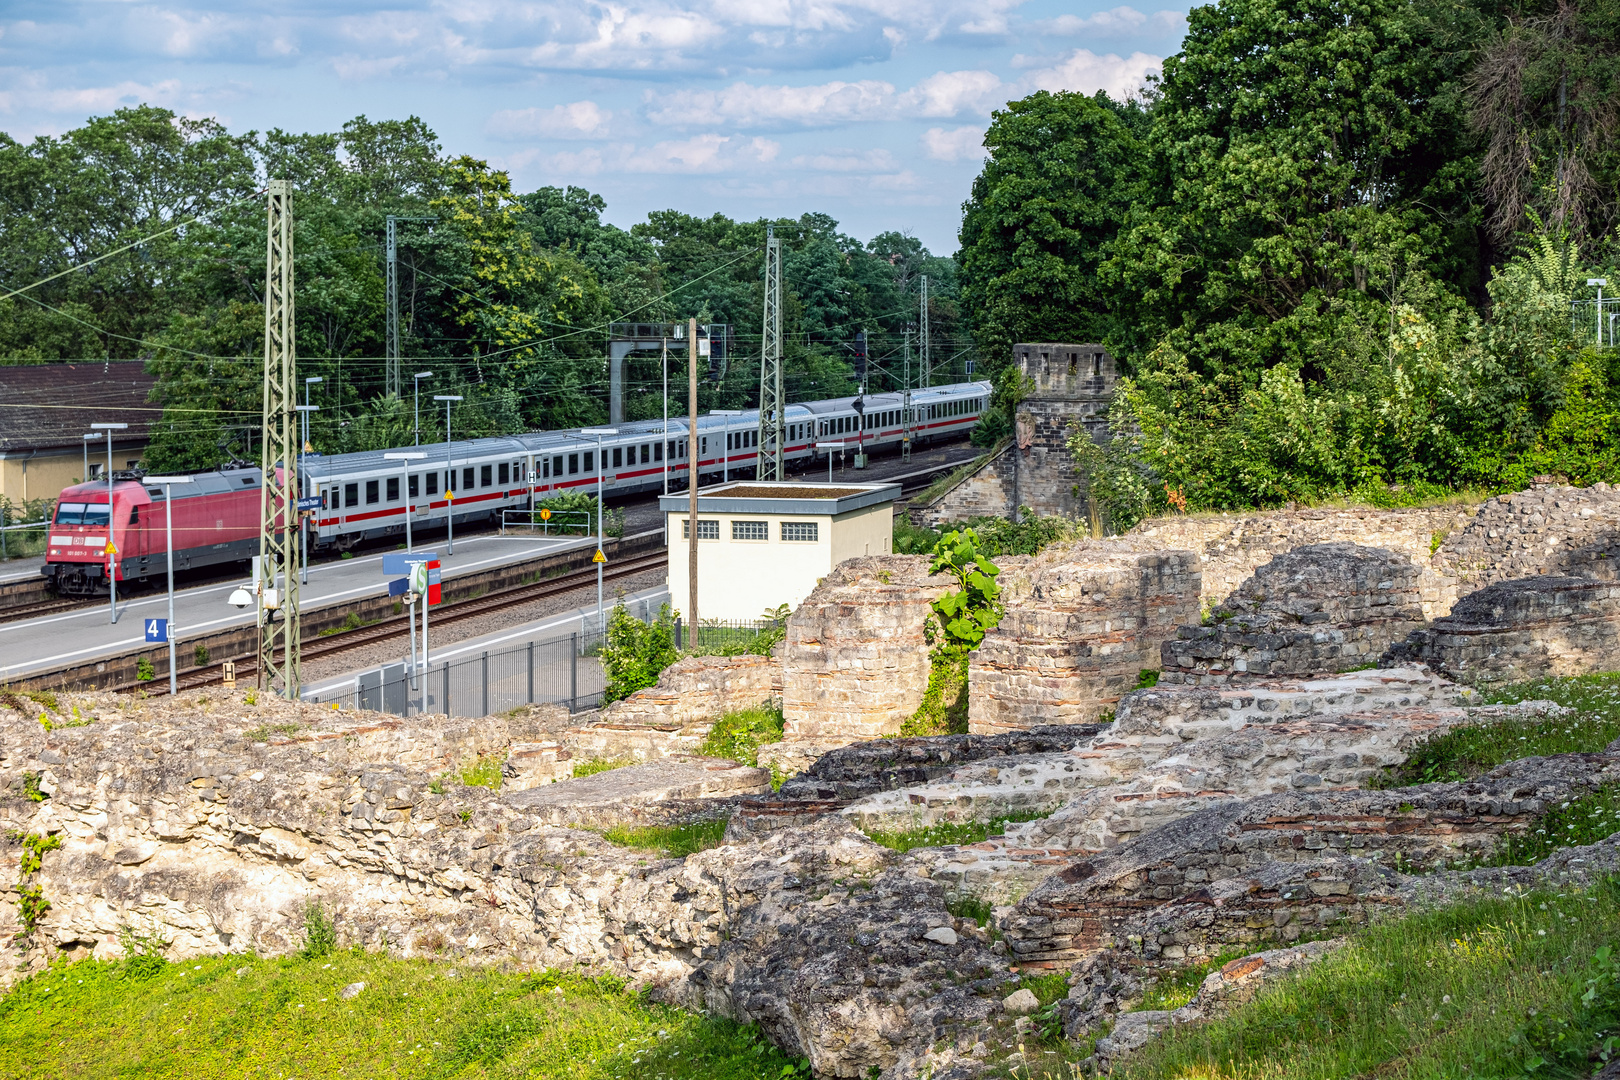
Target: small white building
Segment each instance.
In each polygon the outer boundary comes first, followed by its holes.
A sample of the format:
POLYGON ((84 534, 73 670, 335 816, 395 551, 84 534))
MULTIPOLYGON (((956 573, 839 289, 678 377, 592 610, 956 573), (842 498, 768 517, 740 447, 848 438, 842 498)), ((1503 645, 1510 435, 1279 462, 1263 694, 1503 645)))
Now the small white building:
MULTIPOLYGON (((697 531, 699 620, 751 620, 782 604, 797 606, 837 564, 849 558, 890 553, 893 527, 893 504, 902 490, 898 484, 817 485, 812 483, 744 481, 698 490, 697 531)), ((690 494, 662 495, 659 506, 665 512, 671 606, 684 613, 689 595, 690 494)))

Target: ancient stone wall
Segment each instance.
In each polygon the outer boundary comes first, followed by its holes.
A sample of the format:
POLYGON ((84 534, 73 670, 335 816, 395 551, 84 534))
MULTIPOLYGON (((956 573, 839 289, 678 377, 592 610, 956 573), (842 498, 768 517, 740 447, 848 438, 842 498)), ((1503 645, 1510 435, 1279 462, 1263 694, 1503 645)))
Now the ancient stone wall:
POLYGON ((1450 613, 1393 646, 1379 662, 1388 666, 1421 662, 1449 676, 1467 682, 1516 682, 1547 676, 1586 674, 1620 669, 1620 581, 1577 577, 1538 576, 1494 583, 1459 600, 1450 613))
POLYGON ((929 559, 921 556, 876 556, 847 560, 834 569, 790 616, 782 654, 783 676, 782 698, 787 740, 850 742, 896 734, 920 704, 929 678, 929 646, 923 635, 930 602, 948 589, 949 581, 928 575, 929 559))
POLYGON ((1162 646, 1160 683, 1203 685, 1336 673, 1370 666, 1392 644, 1423 623, 1418 567, 1409 559, 1387 549, 1363 547, 1341 542, 1298 547, 1269 561, 1210 613, 1205 625, 1184 625, 1162 646))
POLYGON ((933 528, 946 527, 953 523, 976 517, 1008 517, 1014 504, 1016 482, 1015 449, 1009 441, 993 452, 992 456, 946 491, 927 502, 916 502, 908 506, 908 514, 913 524, 933 528))
POLYGON ((1198 557, 1190 551, 1150 550, 1138 542, 1117 540, 1056 545, 1014 574, 1003 574, 1006 613, 969 660, 969 723, 972 733, 992 734, 1052 723, 1073 724, 1093 721, 1136 685, 1142 670, 1158 667, 1160 644, 1175 634, 1177 625, 1197 619, 1200 590, 1198 557))
POLYGON ((1620 489, 1601 482, 1587 488, 1541 485, 1488 500, 1464 529, 1452 533, 1436 552, 1434 563, 1438 570, 1460 581, 1464 593, 1498 582, 1539 575, 1569 575, 1613 580, 1620 571, 1620 489))
POLYGON ((1421 600, 1426 618, 1444 614, 1457 597, 1457 584, 1452 578, 1429 567, 1431 552, 1448 537, 1467 526, 1477 508, 1471 504, 1383 510, 1363 507, 1283 510, 1235 514, 1176 515, 1147 519, 1127 535, 1149 539, 1166 548, 1190 549, 1202 555, 1202 585, 1204 601, 1212 607, 1233 592, 1263 564, 1289 550, 1310 544, 1341 542, 1390 549, 1412 560, 1419 567, 1421 600))

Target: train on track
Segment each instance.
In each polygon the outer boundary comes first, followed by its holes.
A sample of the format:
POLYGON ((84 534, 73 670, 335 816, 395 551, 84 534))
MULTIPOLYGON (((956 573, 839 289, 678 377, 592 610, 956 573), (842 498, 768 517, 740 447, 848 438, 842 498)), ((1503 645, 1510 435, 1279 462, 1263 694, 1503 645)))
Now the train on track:
MULTIPOLYGON (((301 458, 303 492, 321 500, 305 526, 312 550, 347 550, 362 540, 404 533, 407 512, 415 528, 499 520, 503 511, 524 509, 563 492, 595 490, 600 467, 604 494, 621 495, 662 489, 666 467, 672 480, 684 479, 694 437, 700 476, 736 475, 752 467, 757 453, 758 414, 751 410, 734 416, 702 416, 692 434, 684 417, 660 420, 625 423, 612 435, 597 437, 572 429, 400 448, 425 455, 417 461, 386 460, 383 450, 301 458)), ((162 486, 145 483, 139 473, 122 473, 107 482, 89 482, 65 488, 59 498, 42 573, 60 595, 88 596, 106 592, 109 571, 119 581, 139 581, 166 572, 166 518, 171 509, 162 486)), ((908 418, 901 393, 887 393, 790 405, 786 411, 785 460, 808 467, 833 451, 816 449, 818 443, 843 442, 847 451, 866 453, 899 445, 907 432, 919 443, 966 434, 989 406, 991 384, 980 381, 913 390, 908 418)), ((247 467, 193 475, 191 483, 174 487, 175 569, 179 570, 250 560, 258 549, 261 469, 247 467)))

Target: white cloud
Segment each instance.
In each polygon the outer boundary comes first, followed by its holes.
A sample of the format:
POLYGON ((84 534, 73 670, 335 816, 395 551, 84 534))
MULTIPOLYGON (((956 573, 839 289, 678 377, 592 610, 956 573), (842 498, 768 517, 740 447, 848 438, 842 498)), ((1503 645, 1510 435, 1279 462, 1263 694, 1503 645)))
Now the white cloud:
POLYGON ((929 128, 921 138, 921 144, 928 157, 940 161, 951 162, 970 159, 981 159, 986 155, 983 146, 984 129, 974 126, 967 126, 950 129, 940 128, 929 128))
POLYGON ((583 177, 605 173, 682 174, 692 175, 742 171, 774 161, 780 152, 780 144, 768 139, 706 133, 682 140, 666 140, 644 147, 626 143, 547 155, 539 161, 549 173, 583 177))
POLYGON ((400 55, 375 58, 367 58, 351 54, 346 54, 332 58, 331 64, 334 71, 342 80, 363 80, 391 75, 398 69, 407 63, 407 57, 400 55))
POLYGON ((548 137, 553 138, 605 138, 608 134, 608 125, 613 114, 592 101, 584 100, 545 109, 536 107, 518 110, 501 110, 493 114, 486 125, 486 132, 501 138, 548 137))
POLYGON ((896 173, 901 171, 901 165, 891 152, 882 148, 868 150, 846 149, 835 149, 813 155, 800 155, 793 158, 791 164, 797 168, 833 173, 863 173, 867 174, 896 173))
POLYGON ((901 109, 909 115, 931 118, 952 117, 964 112, 988 114, 990 110, 1007 100, 1006 88, 998 76, 986 70, 939 72, 921 81, 900 97, 901 109))
POLYGON ((1147 34, 1173 34, 1179 36, 1185 32, 1185 12, 1173 10, 1162 10, 1149 14, 1128 6, 1119 6, 1109 10, 1083 17, 1071 14, 1064 14, 1054 19, 1038 22, 1034 25, 1044 33, 1061 36, 1120 37, 1147 34))
POLYGON ((891 83, 873 80, 854 82, 837 81, 809 86, 761 85, 739 82, 718 91, 647 92, 648 117, 653 123, 679 127, 732 127, 737 128, 786 127, 812 128, 915 117, 942 118, 965 113, 985 114, 1007 99, 1007 88, 992 71, 938 72, 901 93, 891 83))
POLYGON ((1162 71, 1163 58, 1142 52, 1135 52, 1123 58, 1116 54, 1098 55, 1084 48, 1076 50, 1054 64, 1045 59, 1014 57, 1014 64, 1050 64, 1030 72, 1025 80, 1031 88, 1052 91, 1066 90, 1090 94, 1102 89, 1117 100, 1135 96, 1146 83, 1147 76, 1162 71))

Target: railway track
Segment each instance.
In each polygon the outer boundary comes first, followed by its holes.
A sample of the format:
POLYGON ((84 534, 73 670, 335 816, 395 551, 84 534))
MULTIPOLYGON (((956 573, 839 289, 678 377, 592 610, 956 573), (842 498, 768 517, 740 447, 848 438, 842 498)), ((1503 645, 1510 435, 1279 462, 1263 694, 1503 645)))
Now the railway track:
MULTIPOLYGON (((430 626, 436 627, 492 613, 510 606, 548 597, 592 584, 597 580, 594 566, 588 566, 536 582, 493 592, 438 608, 430 616, 430 626)), ((301 660, 306 661, 325 658, 409 634, 409 614, 401 614, 352 630, 306 640, 301 646, 301 660)), ((661 551, 605 566, 603 577, 604 583, 632 576, 667 565, 667 554, 661 551)), ((220 667, 216 664, 206 668, 179 674, 177 682, 180 691, 218 684, 221 679, 220 667)), ((236 659, 236 676, 239 681, 256 678, 257 658, 248 657, 236 659)), ((144 689, 150 693, 166 692, 166 679, 119 687, 119 692, 126 693, 144 689)))
MULTIPOLYGON (((46 601, 0 609, 0 622, 17 621, 95 605, 96 601, 71 598, 54 598, 46 601)), ((104 598, 100 603, 104 606, 106 602, 104 598)))

